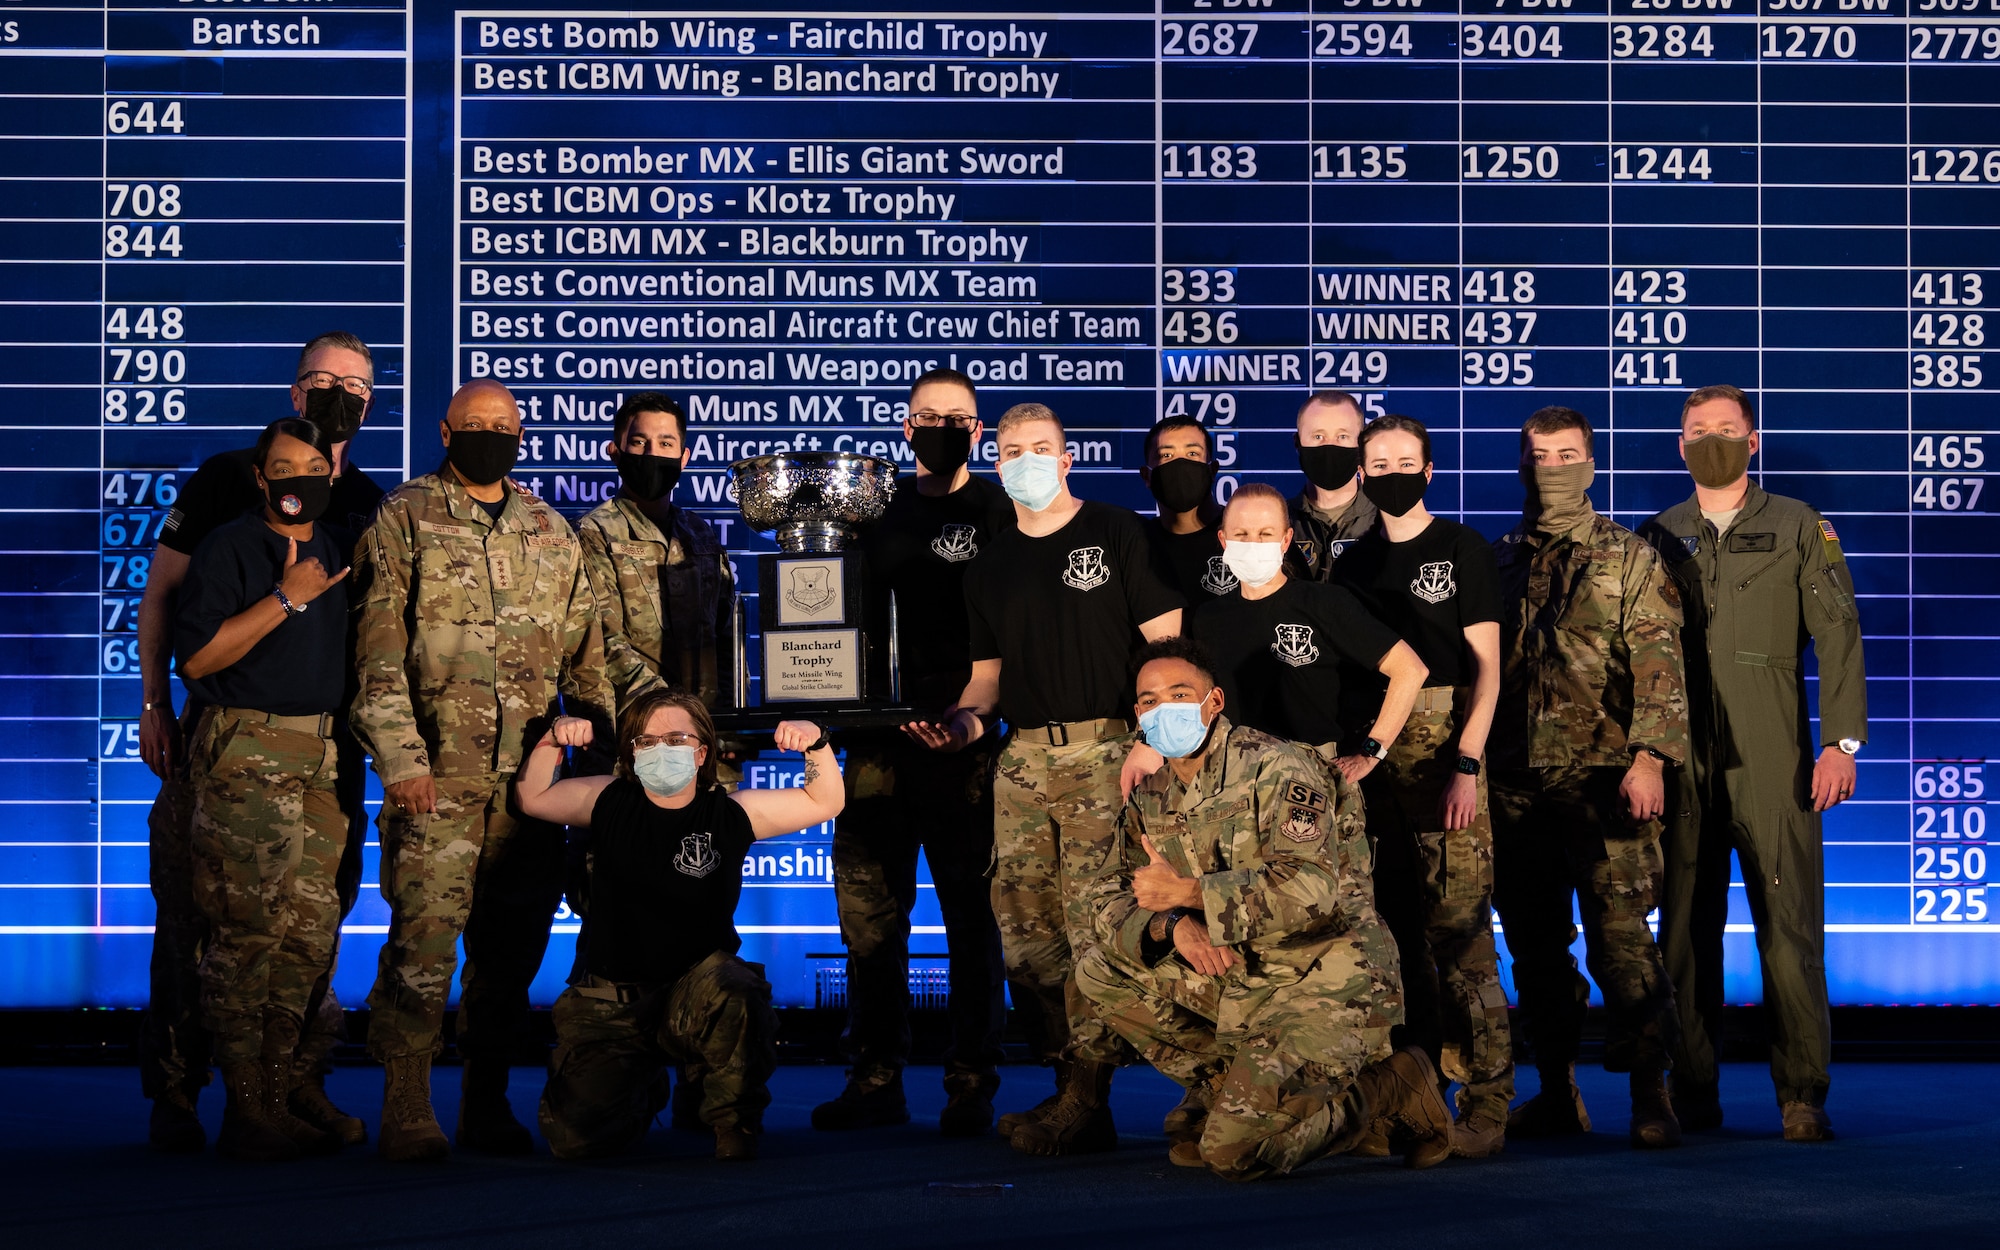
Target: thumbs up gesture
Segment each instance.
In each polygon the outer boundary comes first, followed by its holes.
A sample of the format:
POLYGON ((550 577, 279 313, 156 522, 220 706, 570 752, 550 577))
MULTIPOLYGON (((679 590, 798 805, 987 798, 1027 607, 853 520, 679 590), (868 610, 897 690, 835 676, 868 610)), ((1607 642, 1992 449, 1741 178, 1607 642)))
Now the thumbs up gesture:
POLYGON ((1199 878, 1183 875, 1159 853, 1148 837, 1142 835, 1141 842, 1150 862, 1138 869, 1133 876, 1134 895, 1140 907, 1151 912, 1163 912, 1175 907, 1199 907, 1201 899, 1199 878))

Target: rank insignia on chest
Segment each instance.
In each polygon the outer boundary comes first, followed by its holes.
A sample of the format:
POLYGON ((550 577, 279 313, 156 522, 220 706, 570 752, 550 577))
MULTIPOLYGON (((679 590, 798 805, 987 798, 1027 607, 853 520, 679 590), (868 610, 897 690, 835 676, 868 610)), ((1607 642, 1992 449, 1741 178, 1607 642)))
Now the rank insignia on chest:
POLYGON ((511 590, 514 586, 514 574, 510 554, 502 551, 488 552, 489 575, 492 588, 499 590, 511 590))
POLYGON ((1317 826, 1317 813, 1306 807, 1294 806, 1289 809, 1288 817, 1280 826, 1279 833, 1291 840, 1301 842, 1313 841, 1320 836, 1317 826))

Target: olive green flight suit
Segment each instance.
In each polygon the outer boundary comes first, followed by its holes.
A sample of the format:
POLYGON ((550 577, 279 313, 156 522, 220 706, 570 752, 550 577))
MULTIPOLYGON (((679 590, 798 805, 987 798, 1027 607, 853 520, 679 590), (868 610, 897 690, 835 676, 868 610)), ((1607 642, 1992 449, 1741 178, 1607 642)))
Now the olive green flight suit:
POLYGON ((1833 528, 1810 505, 1766 492, 1752 482, 1740 513, 1720 536, 1693 498, 1652 518, 1641 531, 1660 551, 1683 590, 1686 619, 1683 635, 1694 745, 1671 800, 1660 938, 1681 1011, 1681 1047, 1675 1063, 1677 1088, 1715 1088, 1731 848, 1739 859, 1755 928, 1772 1036, 1771 1068, 1779 1102, 1825 1103, 1831 1036, 1824 962, 1822 819, 1812 808, 1811 777, 1820 747, 1867 736, 1862 638, 1849 571, 1833 528), (1820 732, 1813 736, 1800 657, 1809 637, 1815 649, 1820 687, 1820 732))

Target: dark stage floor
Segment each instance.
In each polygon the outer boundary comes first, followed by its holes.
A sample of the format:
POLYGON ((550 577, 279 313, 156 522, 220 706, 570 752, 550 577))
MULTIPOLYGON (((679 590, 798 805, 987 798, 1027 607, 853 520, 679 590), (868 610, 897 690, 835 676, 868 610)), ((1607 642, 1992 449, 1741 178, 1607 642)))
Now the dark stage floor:
MULTIPOLYGON (((703 1138, 656 1128, 640 1156, 597 1166, 459 1156, 440 1166, 388 1166, 364 1146, 335 1159, 262 1166, 151 1154, 143 1144, 146 1110, 132 1069, 101 1067, 0 1068, 0 1244, 21 1247, 479 1247, 712 1246, 1280 1246, 1609 1246, 1615 1249, 1788 1245, 1979 1246, 2000 1242, 2000 1064, 1878 1064, 1839 1065, 1830 1107, 1841 1140, 1820 1147, 1784 1144, 1762 1066, 1730 1065, 1723 1086, 1729 1126, 1675 1151, 1641 1155, 1627 1148, 1624 1079, 1592 1070, 1583 1077, 1598 1132, 1559 1144, 1520 1143, 1499 1159, 1408 1173, 1394 1161, 1323 1161, 1280 1181, 1240 1187, 1168 1166, 1157 1126, 1178 1092, 1151 1071, 1121 1076, 1115 1102, 1125 1145, 1114 1154, 1050 1161, 1021 1158, 996 1138, 950 1142, 935 1135, 939 1070, 912 1068, 908 1085, 917 1121, 903 1128, 837 1135, 810 1131, 809 1107, 840 1088, 838 1067, 784 1067, 776 1077, 763 1159, 750 1165, 713 1163, 703 1138), (971 1182, 1011 1184, 996 1196, 932 1187, 971 1182)), ((352 1066, 335 1073, 334 1097, 375 1124, 382 1080, 378 1069, 352 1066)), ((1007 1068, 1002 1109, 1039 1099, 1050 1079, 1039 1069, 1007 1068)), ((516 1110, 530 1123, 541 1073, 524 1067, 516 1073, 516 1110)), ((440 1110, 448 1127, 456 1106, 456 1070, 440 1069, 440 1110)), ((207 1090, 202 1108, 212 1133, 221 1112, 219 1090, 207 1090)))

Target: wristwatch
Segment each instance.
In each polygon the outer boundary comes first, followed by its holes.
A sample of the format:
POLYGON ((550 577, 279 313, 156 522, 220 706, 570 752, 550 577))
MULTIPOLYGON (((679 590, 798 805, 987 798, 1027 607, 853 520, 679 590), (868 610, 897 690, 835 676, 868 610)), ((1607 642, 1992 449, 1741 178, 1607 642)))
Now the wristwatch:
POLYGON ((1388 752, 1388 748, 1374 738, 1370 737, 1365 739, 1359 753, 1379 761, 1385 758, 1388 752))
POLYGON ((1158 914, 1154 923, 1161 925, 1165 932, 1155 940, 1162 941, 1171 941, 1177 927, 1181 920, 1198 914, 1195 909, 1184 907, 1174 907, 1163 913, 1158 914))
POLYGON ((802 754, 807 754, 822 749, 828 745, 831 733, 835 731, 830 726, 821 726, 822 732, 817 739, 802 750, 802 754))
POLYGON ((1860 740, 1853 738, 1841 738, 1836 744, 1839 750, 1851 757, 1857 756, 1863 745, 1860 740))
POLYGON ((1481 769, 1481 764, 1477 758, 1461 754, 1457 758, 1455 768, 1457 773, 1475 777, 1479 776, 1481 769))

